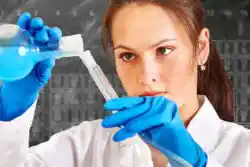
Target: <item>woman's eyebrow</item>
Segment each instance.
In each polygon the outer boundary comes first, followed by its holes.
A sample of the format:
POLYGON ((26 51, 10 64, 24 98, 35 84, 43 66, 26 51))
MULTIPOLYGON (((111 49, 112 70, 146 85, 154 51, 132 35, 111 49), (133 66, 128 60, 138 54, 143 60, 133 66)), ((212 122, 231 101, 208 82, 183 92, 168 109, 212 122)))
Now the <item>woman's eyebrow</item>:
MULTIPOLYGON (((171 41, 175 41, 177 39, 173 38, 166 38, 162 40, 160 40, 160 41, 156 43, 151 45, 149 48, 153 48, 165 42, 171 41)), ((114 50, 118 49, 122 49, 134 51, 136 50, 125 45, 120 44, 118 45, 115 47, 114 46, 114 50)))
POLYGON ((165 42, 173 41, 177 40, 174 38, 167 38, 165 39, 164 39, 150 46, 150 48, 153 48, 165 42))

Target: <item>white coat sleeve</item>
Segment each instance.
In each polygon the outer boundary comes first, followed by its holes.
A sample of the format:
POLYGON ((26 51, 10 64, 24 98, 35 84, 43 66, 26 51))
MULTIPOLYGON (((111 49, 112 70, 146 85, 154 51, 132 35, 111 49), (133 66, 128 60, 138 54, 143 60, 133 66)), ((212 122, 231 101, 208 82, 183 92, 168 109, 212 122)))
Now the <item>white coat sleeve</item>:
POLYGON ((234 155, 234 159, 238 157, 240 158, 237 159, 241 159, 240 157, 247 157, 243 159, 245 160, 240 161, 242 160, 236 161, 238 160, 231 160, 234 162, 226 163, 228 162, 223 163, 223 164, 219 162, 219 161, 212 157, 208 155, 208 160, 206 166, 207 167, 235 167, 237 164, 241 166, 242 167, 250 167, 250 146, 248 146, 248 150, 247 152, 243 152, 240 154, 235 153, 234 155), (246 158, 248 157, 249 159, 246 158), (245 155, 246 154, 248 155, 245 155))
POLYGON ((206 167, 234 167, 238 166, 245 167, 250 167, 250 130, 238 125, 236 125, 232 127, 228 133, 225 133, 226 136, 220 140, 219 139, 218 145, 218 149, 211 154, 208 154, 208 159, 206 167))
POLYGON ((208 155, 208 159, 207 162, 206 167, 226 167, 224 166, 218 162, 218 161, 213 158, 209 156, 208 155))
POLYGON ((43 143, 29 148, 29 131, 32 124, 34 114, 36 105, 36 101, 24 114, 17 118, 11 121, 7 122, 0 122, 0 167, 79 167, 84 165, 88 159, 87 155, 89 150, 90 150, 92 138, 98 123, 97 121, 87 122, 80 123, 81 125, 73 127, 69 129, 56 134, 51 137, 49 141, 43 143), (83 128, 78 128, 81 126, 83 128))

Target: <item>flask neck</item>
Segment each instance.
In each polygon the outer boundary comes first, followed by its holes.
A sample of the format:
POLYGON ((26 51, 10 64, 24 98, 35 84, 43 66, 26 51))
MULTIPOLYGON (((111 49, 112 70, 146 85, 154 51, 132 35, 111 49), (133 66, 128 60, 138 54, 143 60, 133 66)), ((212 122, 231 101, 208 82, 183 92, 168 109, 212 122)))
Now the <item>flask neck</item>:
POLYGON ((36 51, 37 53, 33 55, 33 59, 35 63, 37 63, 45 60, 48 59, 52 58, 53 59, 60 56, 60 51, 58 50, 55 50, 51 51, 36 51))

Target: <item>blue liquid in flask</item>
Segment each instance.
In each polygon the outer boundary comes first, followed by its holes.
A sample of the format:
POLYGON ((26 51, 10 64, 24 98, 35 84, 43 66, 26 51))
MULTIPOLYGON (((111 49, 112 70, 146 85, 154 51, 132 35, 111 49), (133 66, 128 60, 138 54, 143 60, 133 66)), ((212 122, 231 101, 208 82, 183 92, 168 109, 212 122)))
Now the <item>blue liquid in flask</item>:
MULTIPOLYGON (((42 48, 35 45, 32 37, 27 31, 23 30, 16 25, 12 24, 0 24, 0 81, 12 81, 21 79, 28 75, 32 70, 37 63, 46 59, 51 58, 61 58, 63 54, 60 49, 48 50, 42 48)), ((67 53, 65 50, 64 54, 65 58, 67 53)), ((71 55, 67 57, 72 57, 71 55)))
POLYGON ((56 55, 60 55, 58 51, 50 51, 40 52, 39 48, 32 48, 24 46, 15 46, 1 47, 0 45, 0 80, 5 81, 9 81, 22 79, 24 77, 29 74, 37 63, 50 57, 55 57, 56 55))

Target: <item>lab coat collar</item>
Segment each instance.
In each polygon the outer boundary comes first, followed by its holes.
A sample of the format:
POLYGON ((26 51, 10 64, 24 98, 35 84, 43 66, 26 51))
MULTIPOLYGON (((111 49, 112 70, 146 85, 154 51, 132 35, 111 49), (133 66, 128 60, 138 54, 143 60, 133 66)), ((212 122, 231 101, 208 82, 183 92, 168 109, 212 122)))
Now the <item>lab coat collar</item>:
POLYGON ((200 108, 194 118, 192 119, 187 128, 188 131, 196 142, 200 145, 203 150, 208 153, 212 151, 215 147, 218 140, 220 127, 220 121, 221 121, 216 112, 214 108, 206 96, 202 95, 199 95, 199 99, 202 104, 200 108))

